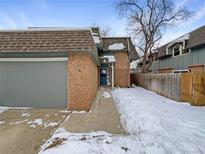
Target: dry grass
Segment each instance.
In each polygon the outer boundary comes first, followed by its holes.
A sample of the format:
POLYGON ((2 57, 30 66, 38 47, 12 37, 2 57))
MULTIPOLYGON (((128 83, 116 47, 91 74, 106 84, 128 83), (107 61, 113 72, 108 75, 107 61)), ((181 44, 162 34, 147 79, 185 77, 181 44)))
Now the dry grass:
POLYGON ((63 142, 67 139, 56 137, 58 138, 55 138, 53 142, 47 147, 44 149, 44 151, 48 149, 50 149, 54 147, 56 147, 63 144, 63 142))

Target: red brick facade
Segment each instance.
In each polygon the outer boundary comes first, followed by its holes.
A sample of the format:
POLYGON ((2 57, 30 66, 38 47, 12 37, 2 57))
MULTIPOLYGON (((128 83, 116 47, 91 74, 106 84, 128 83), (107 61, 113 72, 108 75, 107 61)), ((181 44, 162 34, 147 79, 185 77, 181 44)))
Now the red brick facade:
POLYGON ((115 66, 114 77, 115 81, 113 82, 115 82, 115 86, 123 87, 127 87, 130 86, 130 62, 128 58, 128 55, 126 51, 118 51, 120 52, 115 52, 114 54, 116 61, 115 66))
POLYGON ((91 55, 86 53, 71 53, 70 55, 69 53, 68 70, 68 108, 71 110, 84 110, 88 111, 90 108, 95 97, 98 86, 98 67, 94 61, 91 55))

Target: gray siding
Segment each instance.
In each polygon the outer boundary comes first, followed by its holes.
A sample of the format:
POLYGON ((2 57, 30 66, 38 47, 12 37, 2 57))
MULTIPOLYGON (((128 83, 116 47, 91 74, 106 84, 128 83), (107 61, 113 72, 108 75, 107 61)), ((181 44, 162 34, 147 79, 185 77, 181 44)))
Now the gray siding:
POLYGON ((161 59, 157 62, 154 62, 151 67, 151 68, 153 72, 157 72, 160 69, 170 67, 172 67, 174 71, 175 70, 187 69, 189 65, 198 64, 205 64, 205 48, 200 48, 202 49, 193 49, 190 53, 174 57, 169 57, 161 59))
POLYGON ((33 107, 67 107, 67 62, 0 62, 0 71, 1 75, 0 86, 1 93, 0 98, 0 106, 10 106, 33 107))

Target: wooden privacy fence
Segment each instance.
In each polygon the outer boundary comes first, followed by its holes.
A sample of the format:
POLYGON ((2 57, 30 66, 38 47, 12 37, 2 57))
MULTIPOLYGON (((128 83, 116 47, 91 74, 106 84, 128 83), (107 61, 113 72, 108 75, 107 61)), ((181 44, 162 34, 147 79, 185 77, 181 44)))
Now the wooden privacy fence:
POLYGON ((172 99, 178 101, 190 102, 193 106, 194 105, 198 106, 205 105, 205 72, 190 72, 192 73, 175 74, 171 73, 151 74, 140 74, 142 73, 131 74, 131 83, 133 83, 144 88, 155 92, 159 94, 172 99))

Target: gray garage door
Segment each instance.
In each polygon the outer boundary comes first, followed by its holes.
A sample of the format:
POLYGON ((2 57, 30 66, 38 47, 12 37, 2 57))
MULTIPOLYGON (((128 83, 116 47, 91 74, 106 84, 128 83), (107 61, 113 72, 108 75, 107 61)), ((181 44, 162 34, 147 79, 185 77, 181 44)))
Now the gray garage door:
POLYGON ((67 66, 67 61, 40 61, 18 62, 2 62, 1 60, 0 65, 0 106, 6 106, 29 107, 67 107, 67 66))

